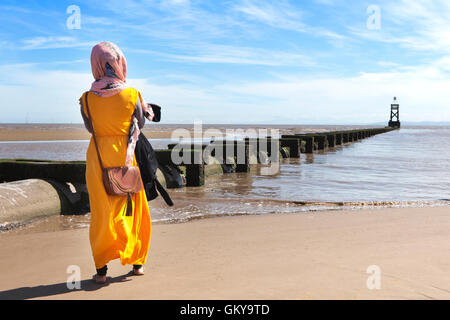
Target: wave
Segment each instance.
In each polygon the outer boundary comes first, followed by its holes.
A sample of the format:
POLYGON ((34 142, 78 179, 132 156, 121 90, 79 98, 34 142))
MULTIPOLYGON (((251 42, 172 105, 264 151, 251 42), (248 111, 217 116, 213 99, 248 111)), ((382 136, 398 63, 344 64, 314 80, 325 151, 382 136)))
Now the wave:
MULTIPOLYGON (((193 199, 176 199, 176 205, 170 208, 158 202, 151 202, 152 224, 166 224, 183 223, 203 219, 219 217, 264 215, 273 214, 301 214, 324 211, 336 211, 393 208, 433 207, 450 206, 450 199, 443 199, 432 201, 371 201, 347 202, 301 201, 280 200, 263 198, 257 199, 215 198, 191 200, 193 199)), ((88 228, 90 220, 90 214, 75 216, 54 216, 19 222, 7 222, 0 225, 0 233, 13 232, 21 232, 25 233, 59 231, 64 230, 88 228)))

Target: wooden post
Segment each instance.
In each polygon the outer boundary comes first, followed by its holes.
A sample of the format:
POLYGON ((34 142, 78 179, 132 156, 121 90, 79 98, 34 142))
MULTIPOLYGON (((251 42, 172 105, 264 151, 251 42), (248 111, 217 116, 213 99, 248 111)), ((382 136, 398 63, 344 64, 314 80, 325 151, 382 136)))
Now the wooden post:
POLYGON ((349 141, 349 133, 347 132, 343 132, 342 135, 343 139, 343 143, 348 143, 349 141))
POLYGON ((343 140, 343 136, 342 132, 337 132, 336 135, 336 145, 342 145, 343 140))
POLYGON ((326 137, 325 135, 315 135, 314 137, 314 141, 317 141, 318 145, 318 150, 323 150, 325 149, 325 145, 326 137))
POLYGON ((203 162, 202 151, 196 150, 184 150, 184 152, 191 152, 191 160, 189 164, 185 164, 186 168, 186 186, 203 186, 205 182, 205 167, 203 162))
POLYGON ((255 152, 258 160, 258 163, 262 163, 260 158, 261 152, 267 152, 267 157, 271 157, 273 152, 277 153, 279 156, 279 143, 277 144, 278 146, 277 150, 271 150, 272 142, 272 138, 245 138, 245 143, 249 145, 250 145, 250 150, 249 148, 250 153, 255 152), (256 144, 256 150, 252 150, 253 148, 256 144), (262 146, 262 151, 261 149, 262 146))
POLYGON ((290 151, 289 153, 291 158, 300 158, 301 150, 301 141, 302 140, 293 138, 285 139, 287 138, 284 138, 280 139, 281 148, 285 147, 289 147, 290 151))
POLYGON ((315 143, 314 136, 312 135, 299 134, 295 136, 301 139, 301 141, 305 141, 305 150, 304 152, 308 154, 312 154, 314 151, 314 145, 315 143))
POLYGON ((234 153, 236 161, 236 172, 249 172, 250 170, 250 165, 249 156, 250 158, 249 149, 249 145, 246 143, 242 141, 234 141, 234 153))
POLYGON ((333 148, 331 147, 335 147, 336 143, 336 135, 334 134, 328 134, 326 135, 328 142, 328 147, 333 148))

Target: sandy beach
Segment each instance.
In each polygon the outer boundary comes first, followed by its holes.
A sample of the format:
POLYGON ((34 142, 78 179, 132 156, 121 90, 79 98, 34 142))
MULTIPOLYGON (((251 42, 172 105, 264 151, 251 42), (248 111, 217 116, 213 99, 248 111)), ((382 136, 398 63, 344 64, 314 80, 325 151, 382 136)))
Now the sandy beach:
POLYGON ((122 267, 117 259, 110 264, 108 285, 95 285, 90 279, 95 272, 90 252, 87 228, 72 230, 24 234, 6 233, 0 234, 0 299, 450 299, 450 245, 448 234, 450 223, 449 207, 413 208, 318 212, 312 213, 212 218, 177 224, 153 224, 152 239, 145 276, 139 277, 129 275, 130 266, 122 267), (69 290, 66 285, 68 277, 67 268, 72 265, 80 266, 81 273, 81 290, 69 290), (380 289, 369 290, 367 267, 377 265, 380 272, 380 289))

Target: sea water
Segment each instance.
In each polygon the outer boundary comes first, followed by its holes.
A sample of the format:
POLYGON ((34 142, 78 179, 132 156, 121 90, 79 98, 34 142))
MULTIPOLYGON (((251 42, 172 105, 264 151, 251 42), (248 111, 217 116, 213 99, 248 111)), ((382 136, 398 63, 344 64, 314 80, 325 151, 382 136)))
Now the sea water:
MULTIPOLYGON (((371 206, 404 206, 447 205, 447 199, 450 199, 450 127, 408 127, 309 155, 303 153, 300 159, 282 159, 279 172, 272 176, 262 175, 258 167, 253 168, 251 173, 236 173, 207 177, 205 186, 168 190, 176 200, 173 208, 167 208, 160 199, 150 202, 153 221, 175 222, 210 216, 299 212, 347 207, 357 208, 371 206)), ((33 142, 0 142, 0 158, 26 158, 56 160, 84 160, 89 141, 35 141, 33 142)), ((166 148, 171 139, 149 139, 156 149, 166 148)))

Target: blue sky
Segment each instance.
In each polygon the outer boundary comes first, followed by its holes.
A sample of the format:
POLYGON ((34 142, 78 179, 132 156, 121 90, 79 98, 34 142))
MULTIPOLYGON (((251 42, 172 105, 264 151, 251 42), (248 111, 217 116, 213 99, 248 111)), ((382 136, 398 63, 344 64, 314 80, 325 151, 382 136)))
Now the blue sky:
POLYGON ((331 0, 289 1, 240 0, 228 1, 160 0, 60 1, 14 1, 2 0, 0 4, 0 94, 1 122, 15 122, 74 123, 81 122, 77 101, 82 92, 89 89, 92 78, 89 59, 92 46, 101 41, 113 41, 121 47, 128 60, 128 83, 142 92, 146 100, 163 105, 163 120, 167 123, 191 123, 198 121, 209 123, 320 124, 362 124, 388 121, 390 102, 395 94, 401 102, 401 121, 450 121, 450 73, 450 3, 444 0, 358 1, 331 0), (68 29, 66 20, 72 15, 66 11, 71 4, 80 7, 80 29, 68 29), (369 28, 367 24, 374 12, 366 10, 373 4, 379 8, 380 28, 369 28))

